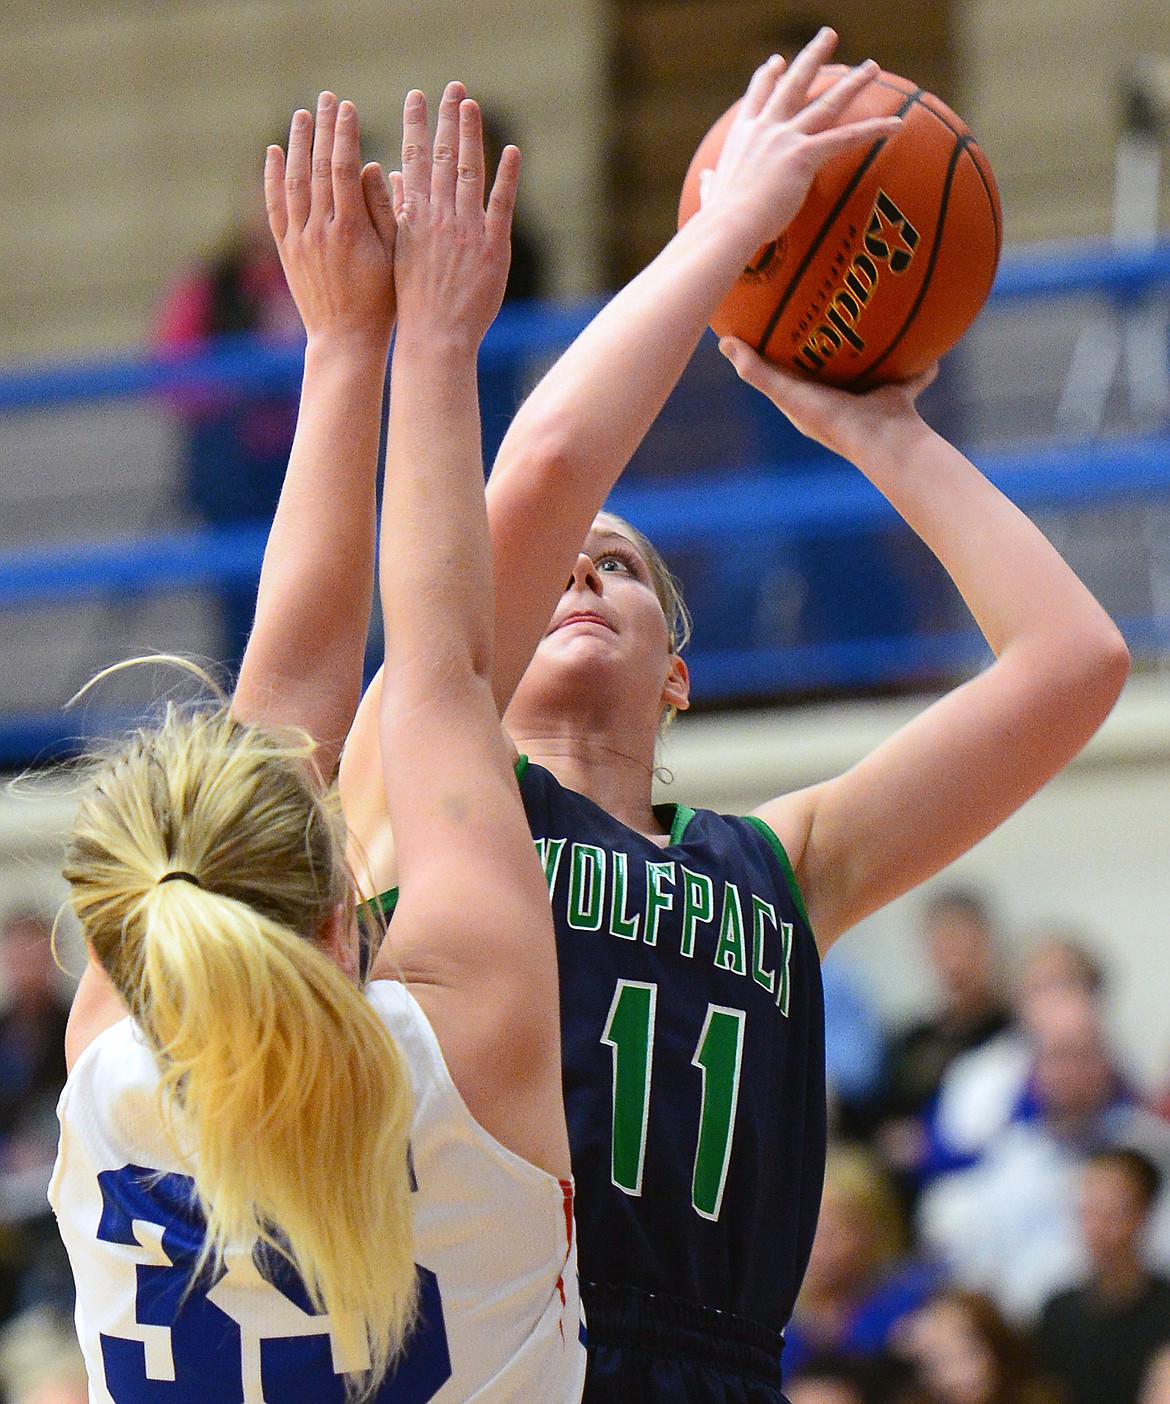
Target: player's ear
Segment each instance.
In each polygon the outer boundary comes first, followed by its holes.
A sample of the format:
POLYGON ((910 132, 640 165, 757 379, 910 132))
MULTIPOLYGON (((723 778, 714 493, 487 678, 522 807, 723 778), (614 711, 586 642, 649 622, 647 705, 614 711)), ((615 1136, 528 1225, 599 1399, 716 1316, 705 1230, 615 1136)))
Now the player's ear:
POLYGON ((689 671, 685 662, 679 654, 671 653, 663 690, 663 703, 680 711, 687 710, 689 706, 689 671))
POLYGON ((344 902, 338 902, 319 924, 316 934, 318 943, 345 974, 356 980, 359 973, 359 955, 356 929, 351 906, 344 902))

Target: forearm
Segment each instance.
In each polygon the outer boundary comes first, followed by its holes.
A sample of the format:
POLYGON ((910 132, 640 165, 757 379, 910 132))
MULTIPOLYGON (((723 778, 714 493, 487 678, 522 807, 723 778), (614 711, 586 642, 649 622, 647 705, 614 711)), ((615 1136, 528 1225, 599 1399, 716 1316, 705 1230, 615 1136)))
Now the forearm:
POLYGON ((750 235, 701 211, 685 225, 654 262, 610 301, 541 381, 517 413, 501 447, 488 484, 488 511, 497 578, 510 581, 508 594, 501 596, 497 624, 496 697, 505 706, 544 630, 590 524, 679 379, 715 309, 755 249, 750 235))
POLYGON ((433 335, 401 335, 394 354, 380 569, 388 672, 405 688, 437 675, 454 684, 468 676, 486 677, 490 665, 492 633, 492 583, 486 528, 476 373, 476 343, 458 339, 445 343, 433 335))
POLYGON ((378 451, 387 347, 380 338, 321 338, 307 345, 299 417, 285 481, 267 544, 258 595, 255 624, 241 669, 234 706, 246 715, 304 726, 324 747, 323 768, 330 771, 361 695, 362 667, 373 592, 378 451))
POLYGON ((539 383, 514 418, 492 471, 493 492, 514 473, 517 461, 529 459, 533 445, 547 452, 550 444, 559 449, 557 468, 578 472, 598 505, 644 436, 688 362, 713 313, 755 250, 749 231, 701 210, 679 231, 652 263, 610 300, 539 383))

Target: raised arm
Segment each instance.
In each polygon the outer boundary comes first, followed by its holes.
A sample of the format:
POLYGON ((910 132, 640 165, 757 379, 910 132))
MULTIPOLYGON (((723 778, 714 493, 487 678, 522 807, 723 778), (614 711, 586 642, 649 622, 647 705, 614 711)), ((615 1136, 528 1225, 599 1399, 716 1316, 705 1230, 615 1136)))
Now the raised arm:
POLYGON ((866 915, 925 880, 977 843, 1024 803, 1083 747, 1111 711, 1128 673, 1128 655, 1123 639, 1108 615, 1034 524, 985 478, 964 455, 925 425, 913 405, 928 376, 904 387, 888 386, 860 396, 824 387, 769 366, 742 342, 728 339, 721 345, 741 376, 768 395, 799 429, 857 465, 938 558, 953 580, 996 658, 986 670, 942 698, 839 778, 767 803, 757 811, 776 831, 789 853, 821 949, 866 915))
MULTIPOLYGON (((265 192, 271 226, 307 335, 299 418, 286 477, 265 553, 254 628, 243 659, 232 705, 241 716, 303 727, 320 743, 316 758, 324 774, 331 775, 360 694, 363 657, 372 595, 377 457, 382 390, 394 316, 393 257, 395 226, 388 188, 378 166, 360 167, 358 119, 353 105, 322 92, 315 117, 301 109, 292 119, 287 160, 278 146, 267 150, 265 192)), ((90 957, 73 1001, 66 1039, 66 1061, 69 1068, 93 1038, 126 1015, 125 1009, 106 973, 90 957)))
POLYGON ((400 893, 390 936, 375 965, 375 975, 400 971, 434 1026, 456 1085, 480 1123, 515 1151, 560 1174, 569 1164, 560 1089, 559 1008, 551 911, 491 689, 493 598, 480 443, 476 374, 478 345, 503 300, 519 162, 515 147, 505 150, 485 214, 481 118, 459 84, 449 84, 440 106, 432 151, 424 96, 412 91, 404 110, 403 172, 393 180, 399 228, 396 261, 399 321, 391 374, 391 402, 380 550, 380 584, 385 622, 385 677, 378 714, 387 812, 397 841, 400 893))
POLYGON ((842 124, 841 112, 879 71, 872 62, 851 70, 815 103, 808 102, 809 86, 837 42, 833 30, 825 29, 788 65, 774 56, 753 75, 714 170, 705 181, 702 207, 671 240, 659 256, 605 307, 552 368, 518 412, 501 447, 487 489, 496 578, 509 582, 498 603, 495 684, 500 707, 506 706, 546 627, 593 519, 687 365, 713 313, 758 248, 785 228, 802 204, 818 169, 833 156, 893 133, 900 119, 882 118, 842 124))
MULTIPOLYGON (((884 118, 841 124, 841 112, 879 71, 871 62, 852 70, 814 103, 808 103, 809 86, 837 42, 833 31, 825 28, 789 66, 774 56, 754 74, 704 192, 703 205, 645 270, 607 304, 537 386, 514 418, 492 469, 487 496, 495 579, 507 585, 497 596, 494 691, 501 710, 506 707, 551 617, 593 519, 680 376, 715 310, 760 245, 775 237, 800 208, 816 173, 827 159, 896 131, 899 118, 884 118)), ((376 719, 380 676, 362 701, 343 762, 340 782, 348 820, 369 850, 374 871, 392 872, 392 844, 376 784, 376 719)))
POLYGON ((363 662, 373 590, 379 433, 386 364, 395 314, 393 263, 396 226, 388 187, 378 164, 360 165, 358 117, 353 104, 322 93, 315 119, 303 109, 293 116, 287 156, 276 146, 268 148, 264 188, 271 227, 307 336, 299 416, 285 481, 265 552, 254 627, 242 663, 233 705, 240 714, 304 727, 319 743, 318 760, 324 774, 331 775, 361 693, 363 662))

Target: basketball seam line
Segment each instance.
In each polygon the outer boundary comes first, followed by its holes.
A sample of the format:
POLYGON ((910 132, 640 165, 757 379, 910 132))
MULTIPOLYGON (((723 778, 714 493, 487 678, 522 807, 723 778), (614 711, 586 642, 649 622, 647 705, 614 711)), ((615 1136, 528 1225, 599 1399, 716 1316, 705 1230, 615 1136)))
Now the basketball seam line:
POLYGON ((891 354, 905 336, 916 316, 929 289, 941 245, 945 220, 958 162, 965 149, 961 142, 956 142, 950 160, 941 200, 935 229, 935 233, 925 274, 914 301, 901 327, 883 351, 864 372, 845 384, 847 388, 863 384, 891 354))
MULTIPOLYGON (((794 272, 786 290, 774 309, 756 349, 758 354, 765 355, 765 349, 801 278, 819 250, 827 232, 889 138, 881 138, 870 149, 826 218, 798 267, 794 272)), ((924 90, 919 89, 909 96, 895 115, 901 116, 916 102, 924 90)))
MULTIPOLYGON (((1003 235, 1001 221, 997 212, 997 204, 992 192, 992 187, 981 164, 972 155, 972 162, 983 186, 988 199, 989 206, 996 237, 996 261, 997 265, 1002 249, 1003 235)), ((972 133, 963 139, 962 146, 970 155, 970 148, 974 147, 986 157, 972 133)))

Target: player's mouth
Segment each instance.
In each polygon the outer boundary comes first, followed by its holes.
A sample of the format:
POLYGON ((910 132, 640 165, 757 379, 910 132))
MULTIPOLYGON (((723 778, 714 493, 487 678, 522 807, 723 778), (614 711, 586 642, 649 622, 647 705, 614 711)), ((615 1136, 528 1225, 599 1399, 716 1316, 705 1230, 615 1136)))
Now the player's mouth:
POLYGON ((612 623, 600 614, 592 611, 572 611, 554 624, 551 632, 557 632, 569 626, 577 624, 594 624, 613 632, 617 632, 612 623))

